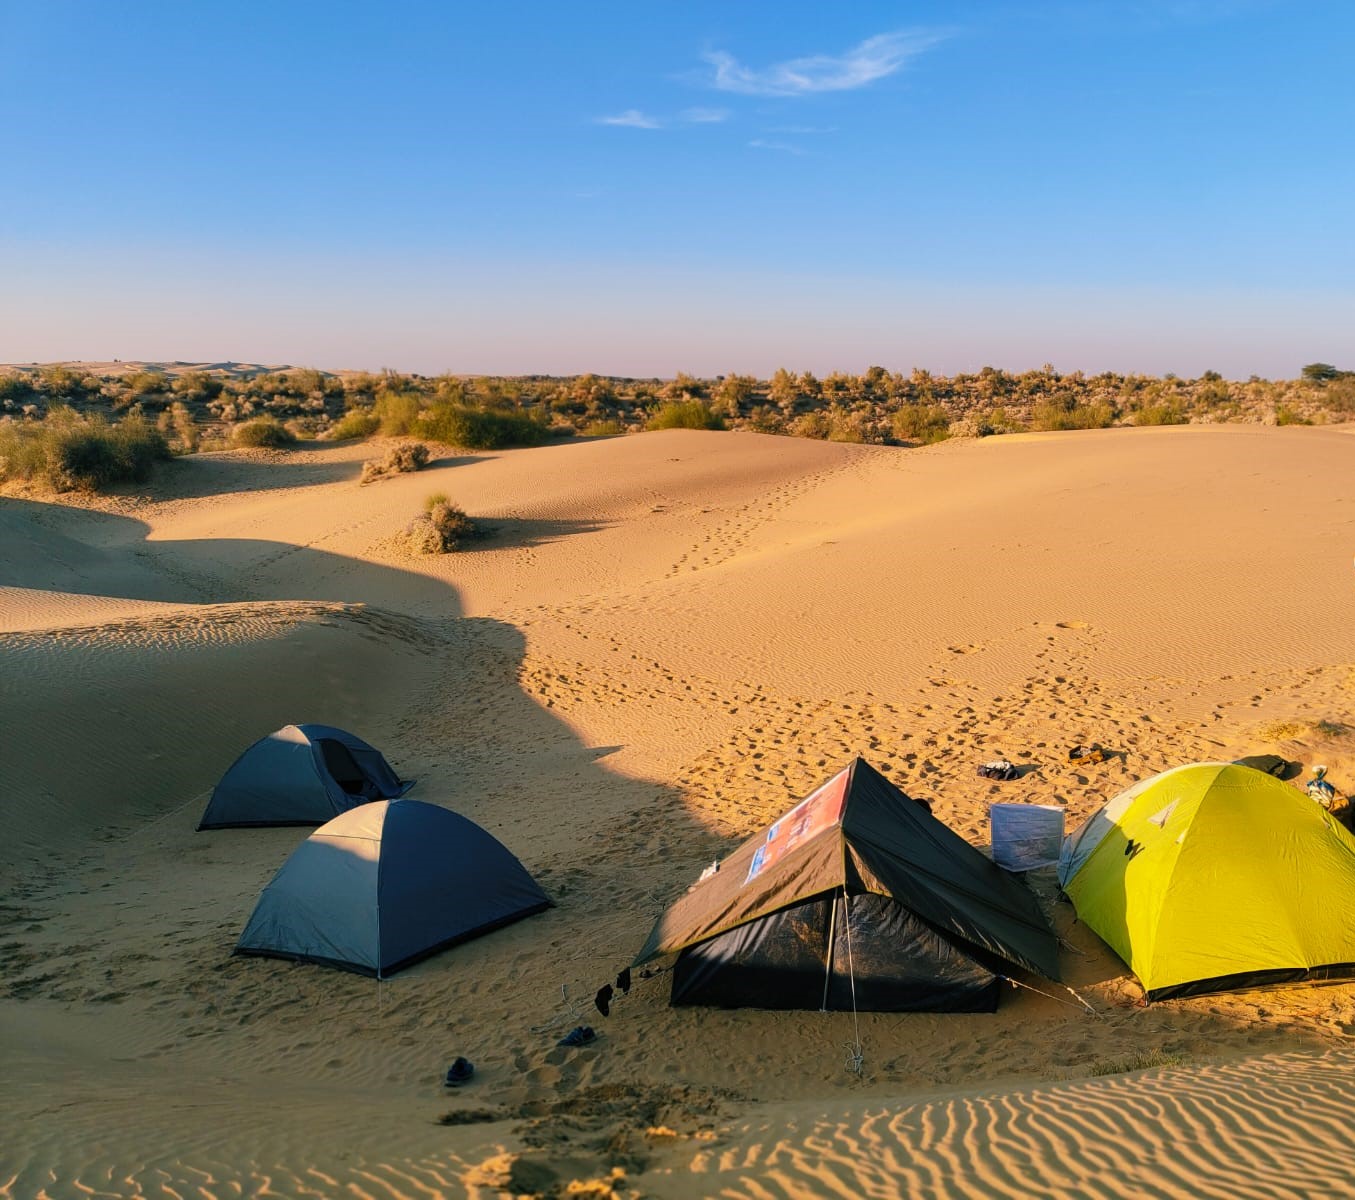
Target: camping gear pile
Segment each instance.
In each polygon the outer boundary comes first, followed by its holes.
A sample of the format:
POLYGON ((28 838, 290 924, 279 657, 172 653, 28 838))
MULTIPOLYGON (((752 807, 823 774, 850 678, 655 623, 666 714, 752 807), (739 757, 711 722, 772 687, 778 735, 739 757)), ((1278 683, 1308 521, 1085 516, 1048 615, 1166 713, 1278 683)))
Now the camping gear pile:
POLYGON ((324 725, 289 725, 256 742, 234 763, 214 791, 198 829, 311 824, 320 826, 289 857, 261 894, 234 952, 317 963, 382 979, 441 950, 551 907, 551 902, 522 865, 497 839, 473 822, 440 806, 402 798, 414 782, 399 779, 378 751, 351 733, 324 725))

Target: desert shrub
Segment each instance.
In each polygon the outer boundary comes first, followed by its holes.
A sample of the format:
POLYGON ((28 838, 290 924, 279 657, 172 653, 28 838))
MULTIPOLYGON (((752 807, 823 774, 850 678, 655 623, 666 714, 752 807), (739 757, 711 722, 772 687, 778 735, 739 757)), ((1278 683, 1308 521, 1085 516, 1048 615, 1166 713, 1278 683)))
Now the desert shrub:
POLYGON ((1329 411, 1342 414, 1355 414, 1355 374, 1348 373, 1343 377, 1322 389, 1321 402, 1329 411))
POLYGON ((379 423, 379 431, 386 436, 402 436, 410 433, 418 419, 423 408, 422 398, 417 392, 382 390, 378 395, 372 411, 379 423))
POLYGON ((140 482, 148 479, 156 463, 170 458, 168 443, 162 434, 137 414, 112 425, 99 416, 82 417, 65 408, 54 409, 42 423, 10 423, 0 427, 0 478, 41 482, 59 492, 76 489, 97 490, 116 483, 131 481, 140 482))
POLYGON ((11 407, 28 403, 36 393, 33 380, 27 375, 15 373, 0 374, 0 403, 11 407))
POLYGON ((590 421, 582 431, 584 436, 593 437, 615 436, 625 432, 619 420, 614 419, 590 421))
POLYGON ((69 368, 61 364, 54 364, 40 369, 36 381, 36 387, 53 403, 82 397, 86 394, 93 394, 99 391, 100 384, 87 373, 69 368))
POLYGON ((956 439, 981 438, 990 434, 992 430, 986 427, 979 416, 970 414, 950 422, 948 428, 948 437, 956 439))
POLYGON ((761 405, 753 408, 747 418, 747 427, 756 432, 771 434, 778 434, 785 431, 785 420, 780 410, 771 405, 761 405))
POLYGON ((129 397, 133 400, 162 395, 170 389, 170 379, 160 370, 146 369, 127 374, 119 381, 129 397))
POLYGON ((423 411, 413 432, 430 440, 465 448, 487 450, 540 445, 550 438, 550 430, 544 422, 527 413, 517 411, 491 412, 463 405, 438 404, 423 411))
POLYGON ((1189 417, 1178 402, 1163 402, 1165 403, 1147 405, 1137 410, 1133 415, 1133 421, 1136 426, 1156 426, 1189 424, 1189 417))
POLYGON ((402 443, 389 449, 382 460, 369 460, 364 463, 360 482, 365 484, 377 479, 400 473, 410 473, 420 470, 428 463, 430 455, 428 447, 422 443, 402 443))
POLYGON ((1278 404, 1275 411, 1275 425, 1311 425, 1312 421, 1287 404, 1278 404))
POLYGON ((1110 404, 1101 402, 1085 404, 1080 404, 1076 393, 1063 391, 1037 404, 1033 411, 1031 424, 1033 429, 1044 431, 1062 431, 1110 427, 1115 418, 1115 410, 1110 404))
POLYGON ((789 433, 793 436, 821 440, 826 440, 831 430, 831 426, 827 416, 822 411, 814 410, 802 414, 792 419, 787 428, 789 433))
MULTIPOLYGON (((669 401, 663 405, 652 415, 646 427, 651 430, 680 429, 717 430, 725 428, 724 420, 699 399, 669 401)), ((680 375, 679 380, 688 378, 680 375)))
POLYGON ((262 416, 235 426, 231 434, 232 442, 238 447, 279 449, 291 447, 297 440, 295 434, 273 416, 262 416))
POLYGON ((1020 432, 1021 427, 1018 421, 1008 415, 1001 406, 985 411, 972 412, 950 422, 948 431, 951 438, 981 438, 998 435, 1020 432))
POLYGON ((180 453, 190 454, 197 452, 200 446, 200 433, 192 413, 182 401, 175 401, 170 407, 162 411, 158 420, 157 427, 164 436, 173 438, 180 453))
POLYGON ((406 529, 406 537, 409 547, 416 552, 428 554, 450 552, 459 548, 463 543, 477 534, 475 524, 460 507, 452 503, 442 494, 434 494, 425 500, 425 513, 415 518, 406 529))
POLYGON ((699 399, 705 396, 708 389, 704 382, 693 377, 684 372, 678 372, 674 379, 662 386, 662 394, 667 399, 677 401, 699 399))
POLYGON ((220 395, 224 387, 223 380, 201 371, 190 371, 174 379, 171 385, 173 392, 189 400, 202 401, 210 400, 220 395))
POLYGON ((380 418, 369 408, 356 408, 349 411, 330 428, 329 435, 332 440, 344 440, 368 437, 376 433, 380 425, 380 418))
POLYGON ((893 436, 900 441, 932 444, 945 440, 950 434, 950 421, 946 409, 940 405, 906 404, 894 412, 891 422, 893 436))

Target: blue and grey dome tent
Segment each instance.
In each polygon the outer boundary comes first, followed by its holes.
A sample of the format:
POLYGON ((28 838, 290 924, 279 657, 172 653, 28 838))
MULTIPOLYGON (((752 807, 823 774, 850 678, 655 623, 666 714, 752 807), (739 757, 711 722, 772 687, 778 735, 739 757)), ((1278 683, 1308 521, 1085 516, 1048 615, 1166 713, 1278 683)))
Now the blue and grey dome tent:
POLYGON ((401 797, 413 786, 413 781, 401 781, 376 749, 347 731, 323 724, 287 725, 250 746, 227 771, 215 789, 197 829, 297 825, 319 825, 356 806, 374 801, 401 797))
POLYGON ((516 858, 497 839, 470 820, 438 806, 408 799, 364 804, 319 827, 288 859, 263 891, 234 952, 313 962, 382 978, 440 950, 548 908, 552 903, 516 858))

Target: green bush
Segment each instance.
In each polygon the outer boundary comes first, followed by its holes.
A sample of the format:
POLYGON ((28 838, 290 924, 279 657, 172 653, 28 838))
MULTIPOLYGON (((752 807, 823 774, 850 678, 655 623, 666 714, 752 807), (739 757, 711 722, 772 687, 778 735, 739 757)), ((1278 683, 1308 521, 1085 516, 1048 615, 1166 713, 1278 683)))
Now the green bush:
POLYGON ((20 405, 30 402, 37 392, 32 378, 25 374, 13 373, 0 374, 0 403, 7 402, 16 405, 20 405))
POLYGON ((624 432, 623 426, 617 419, 593 420, 582 431, 584 437, 600 437, 620 435, 624 432))
POLYGON ((119 482, 143 482, 150 477, 156 463, 171 458, 166 438, 137 414, 111 425, 99 416, 80 417, 68 409, 57 408, 43 422, 0 425, 0 479, 16 479, 43 483, 57 491, 98 490, 119 482))
POLYGON ((1037 404, 1033 411, 1031 424, 1033 429, 1041 431, 1062 431, 1101 428, 1108 427, 1115 421, 1115 409, 1107 403, 1081 404, 1073 393, 1063 393, 1037 404))
POLYGON ((527 413, 515 411, 491 412, 458 404, 438 404, 423 411, 412 432, 429 440, 470 449, 487 450, 540 445, 550 439, 549 427, 542 421, 527 413))
POLYGON ((900 441, 931 444, 946 440, 950 434, 950 421, 946 409, 940 405, 906 404, 894 412, 891 422, 894 437, 900 441))
POLYGON ((410 433, 418 420, 423 409, 422 399, 417 392, 382 390, 378 395, 372 411, 379 424, 379 431, 386 436, 403 436, 410 433))
MULTIPOLYGON (((699 399, 680 401, 676 400, 663 404, 653 415, 646 426, 650 430, 680 429, 721 430, 725 428, 724 420, 699 399)), ((685 375, 678 379, 686 379, 685 375)))
POLYGON ((118 381, 133 399, 143 397, 159 395, 170 390, 170 381, 164 372, 152 368, 126 374, 118 381))
POLYGON ((376 433, 381 423, 380 418, 369 408, 356 408, 349 411, 330 428, 329 435, 332 440, 345 440, 369 437, 376 433))
POLYGON ((1133 419, 1135 426, 1156 426, 1189 424, 1189 417, 1179 403, 1171 402, 1144 406, 1134 413, 1133 419))
POLYGON ((1288 405, 1280 404, 1276 406, 1275 421, 1277 425, 1311 425, 1312 421, 1288 405))
POLYGON ((788 431, 792 436, 820 440, 827 440, 831 429, 830 423, 825 413, 817 410, 812 410, 801 414, 789 422, 788 431))
POLYGON ((231 435, 233 444, 240 447, 280 449, 290 447, 298 441, 295 434, 274 417, 264 416, 247 421, 234 427, 231 435))

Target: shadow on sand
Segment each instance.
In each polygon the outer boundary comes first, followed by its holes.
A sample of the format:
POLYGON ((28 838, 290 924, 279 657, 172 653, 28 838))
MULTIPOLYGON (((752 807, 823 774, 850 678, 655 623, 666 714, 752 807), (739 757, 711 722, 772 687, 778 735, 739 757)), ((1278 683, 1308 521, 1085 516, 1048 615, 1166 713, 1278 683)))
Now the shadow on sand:
MULTIPOLYGON (((146 541, 150 526, 138 519, 63 505, 16 499, 0 499, 0 587, 35 589, 132 600, 191 604, 232 603, 271 600, 365 603, 419 616, 453 616, 461 610, 453 587, 419 572, 291 544, 257 539, 218 538, 146 541)), ((603 527, 592 521, 501 518, 485 522, 485 535, 468 542, 458 553, 528 549, 603 527)))

